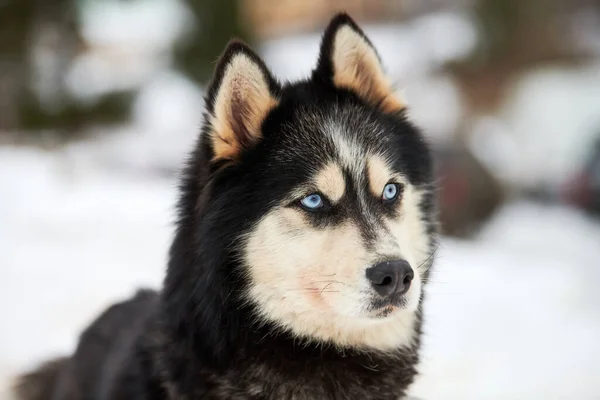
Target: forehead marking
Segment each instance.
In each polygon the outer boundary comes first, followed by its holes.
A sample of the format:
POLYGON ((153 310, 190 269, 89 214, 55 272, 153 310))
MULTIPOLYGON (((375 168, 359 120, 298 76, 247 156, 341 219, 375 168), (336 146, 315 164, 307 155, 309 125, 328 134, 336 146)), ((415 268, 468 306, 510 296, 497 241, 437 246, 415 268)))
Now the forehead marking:
POLYGON ((354 222, 362 234, 363 238, 366 242, 371 242, 381 235, 378 219, 369 205, 368 199, 369 195, 368 190, 367 166, 368 150, 362 145, 356 139, 352 137, 353 132, 343 132, 342 130, 347 128, 331 120, 327 131, 332 141, 337 152, 337 156, 341 164, 348 172, 349 177, 352 181, 358 206, 357 217, 354 222))
POLYGON ((327 130, 330 137, 336 150, 336 155, 343 167, 351 171, 353 178, 358 178, 360 175, 364 167, 364 149, 362 149, 357 140, 353 139, 350 135, 345 135, 342 131, 343 128, 336 123, 331 121, 327 130))
POLYGON ((320 191, 328 197, 331 201, 336 202, 340 200, 344 194, 346 185, 342 171, 339 165, 332 162, 328 164, 320 171, 318 173, 315 178, 315 183, 320 191))

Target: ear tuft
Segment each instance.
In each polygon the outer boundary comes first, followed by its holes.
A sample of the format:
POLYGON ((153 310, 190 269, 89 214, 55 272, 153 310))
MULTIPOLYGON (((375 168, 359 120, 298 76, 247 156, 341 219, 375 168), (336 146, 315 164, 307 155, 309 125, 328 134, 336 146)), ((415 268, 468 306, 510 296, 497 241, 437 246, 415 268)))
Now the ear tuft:
POLYGON ((279 90, 279 86, 261 59, 244 43, 232 40, 218 62, 213 79, 208 92, 207 105, 208 116, 210 124, 210 139, 212 143, 213 154, 212 161, 225 161, 237 159, 242 151, 252 146, 261 138, 261 125, 268 114, 278 103, 277 97, 279 90))
POLYGON ((324 79, 339 88, 351 90, 364 100, 386 112, 394 113, 403 109, 405 105, 395 94, 385 74, 378 54, 370 41, 354 21, 346 13, 340 13, 332 19, 323 36, 317 68, 313 76, 324 79))

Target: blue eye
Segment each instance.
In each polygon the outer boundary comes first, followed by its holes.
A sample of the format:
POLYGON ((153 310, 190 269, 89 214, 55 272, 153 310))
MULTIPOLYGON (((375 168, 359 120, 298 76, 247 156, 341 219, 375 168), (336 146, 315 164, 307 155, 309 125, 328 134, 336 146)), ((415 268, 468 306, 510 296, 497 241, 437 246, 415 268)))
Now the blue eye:
POLYGON ((398 185, 394 183, 388 183, 384 188, 383 192, 382 197, 383 200, 389 202, 394 200, 398 197, 399 189, 398 185))
POLYGON ((300 202, 302 206, 309 210, 315 210, 321 208, 324 204, 322 198, 319 194, 312 194, 303 198, 300 202))

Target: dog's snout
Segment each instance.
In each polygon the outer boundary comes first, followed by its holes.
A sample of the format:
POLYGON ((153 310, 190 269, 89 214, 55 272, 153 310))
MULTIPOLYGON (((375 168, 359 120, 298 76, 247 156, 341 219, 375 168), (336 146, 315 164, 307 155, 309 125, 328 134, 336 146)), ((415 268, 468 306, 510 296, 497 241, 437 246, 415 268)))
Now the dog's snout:
POLYGON ((395 295, 400 295, 404 294, 409 290, 411 282, 414 277, 414 273, 408 262, 404 260, 392 260, 379 263, 366 270, 366 274, 367 278, 377 293, 384 297, 395 295))

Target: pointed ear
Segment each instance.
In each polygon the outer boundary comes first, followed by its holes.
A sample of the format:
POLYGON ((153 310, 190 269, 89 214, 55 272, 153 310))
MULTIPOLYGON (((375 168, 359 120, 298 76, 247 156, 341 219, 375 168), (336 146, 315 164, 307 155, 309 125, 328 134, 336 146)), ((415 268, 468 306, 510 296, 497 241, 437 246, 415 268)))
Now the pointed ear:
POLYGON ((385 74, 377 52, 370 41, 354 21, 344 12, 334 17, 325 32, 322 40, 318 64, 313 76, 327 81, 339 88, 351 90, 364 100, 386 112, 394 113, 401 110, 406 106, 395 94, 385 74))
POLYGON ((261 137, 261 126, 268 113, 278 104, 279 85, 272 76, 263 61, 244 43, 237 41, 232 41, 228 45, 218 63, 208 91, 207 102, 207 118, 209 123, 208 138, 211 142, 213 156, 211 161, 227 161, 237 159, 242 151, 254 145, 261 137))

